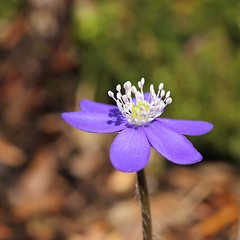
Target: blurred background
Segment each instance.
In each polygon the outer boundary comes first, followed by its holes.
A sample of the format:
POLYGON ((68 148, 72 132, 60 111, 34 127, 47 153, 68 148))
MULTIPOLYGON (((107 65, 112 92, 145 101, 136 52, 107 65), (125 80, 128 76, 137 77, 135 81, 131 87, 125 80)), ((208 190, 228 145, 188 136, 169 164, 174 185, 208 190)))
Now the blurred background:
POLYGON ((78 110, 81 98, 111 103, 106 91, 113 90, 117 84, 130 80, 134 85, 142 77, 146 78, 145 91, 152 82, 156 86, 162 81, 165 85, 165 89, 170 90, 174 102, 165 110, 164 117, 183 119, 199 119, 214 123, 214 130, 205 136, 189 138, 204 157, 204 161, 196 165, 182 167, 167 162, 153 151, 147 169, 148 183, 150 188, 153 217, 154 239, 174 240, 179 239, 240 239, 239 209, 240 197, 239 185, 240 143, 240 2, 236 0, 190 0, 169 1, 165 0, 140 1, 80 0, 2 0, 0 6, 0 201, 0 240, 86 240, 106 240, 141 239, 141 226, 139 205, 135 188, 135 175, 121 173, 113 169, 109 161, 109 148, 114 135, 105 135, 85 133, 72 128, 60 119, 61 112, 78 110))

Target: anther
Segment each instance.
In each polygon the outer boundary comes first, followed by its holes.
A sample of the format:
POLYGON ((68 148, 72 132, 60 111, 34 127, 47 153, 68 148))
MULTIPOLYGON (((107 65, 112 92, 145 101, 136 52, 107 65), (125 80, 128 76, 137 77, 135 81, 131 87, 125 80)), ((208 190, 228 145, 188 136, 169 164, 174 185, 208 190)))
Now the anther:
POLYGON ((117 99, 120 99, 122 96, 121 92, 118 92, 116 95, 117 99))
POLYGON ((163 83, 160 83, 158 88, 160 92, 163 88, 164 86, 164 84, 163 83))
POLYGON ((166 101, 167 106, 168 105, 172 103, 172 98, 169 97, 166 101))
POLYGON ((163 98, 165 94, 165 90, 161 90, 160 96, 162 97, 160 98, 163 98))
POLYGON ((121 90, 121 85, 119 83, 116 87, 116 89, 119 93, 121 90))
POLYGON ((125 82, 123 86, 124 86, 125 90, 128 91, 131 87, 131 83, 132 82, 128 81, 126 82, 125 82))
POLYGON ((145 79, 144 78, 140 78, 142 79, 140 80, 142 85, 142 87, 145 83, 145 79))
POLYGON ((155 92, 153 84, 151 84, 150 87, 150 91, 151 95, 155 95, 155 92))
POLYGON ((114 99, 114 93, 112 91, 108 91, 108 96, 114 99))
POLYGON ((165 96, 166 99, 170 97, 170 91, 168 91, 165 96))
POLYGON ((133 94, 136 95, 137 91, 136 87, 134 86, 133 85, 131 89, 133 94))

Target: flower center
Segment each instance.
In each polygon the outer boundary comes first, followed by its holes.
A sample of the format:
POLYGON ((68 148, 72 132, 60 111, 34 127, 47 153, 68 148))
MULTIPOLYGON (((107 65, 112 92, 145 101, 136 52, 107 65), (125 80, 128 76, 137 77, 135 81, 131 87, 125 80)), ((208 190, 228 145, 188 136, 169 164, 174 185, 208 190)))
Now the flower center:
POLYGON ((171 99, 169 90, 166 94, 165 92, 163 83, 160 83, 158 87, 158 92, 156 93, 153 85, 150 85, 150 92, 145 94, 144 95, 143 88, 145 81, 144 77, 138 82, 139 92, 134 85, 133 86, 129 80, 123 86, 125 92, 123 95, 121 91, 121 86, 119 83, 116 87, 117 93, 115 97, 113 91, 108 91, 109 97, 113 98, 123 116, 132 124, 140 126, 147 124, 162 114, 164 110, 164 108, 172 102, 172 97, 171 99), (131 97, 134 95, 134 98, 131 97))

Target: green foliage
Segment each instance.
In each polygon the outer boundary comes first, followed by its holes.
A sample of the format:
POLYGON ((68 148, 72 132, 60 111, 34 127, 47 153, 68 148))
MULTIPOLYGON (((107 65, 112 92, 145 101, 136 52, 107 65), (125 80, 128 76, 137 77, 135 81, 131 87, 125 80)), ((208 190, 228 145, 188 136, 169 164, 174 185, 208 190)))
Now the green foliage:
MULTIPOLYGON (((107 101, 107 90, 112 89, 116 84, 130 80, 136 83, 141 77, 145 77, 147 82, 157 84, 164 81, 167 90, 172 90, 173 104, 169 106, 164 116, 186 119, 201 119, 213 122, 215 127, 213 132, 198 140, 203 139, 207 146, 206 153, 215 158, 226 156, 230 157, 240 163, 240 99, 239 95, 240 85, 240 2, 236 0, 222 0, 212 1, 206 0, 188 1, 184 0, 178 1, 159 0, 145 1, 113 1, 107 0, 103 1, 81 1, 75 5, 73 15, 73 33, 79 47, 79 57, 81 72, 81 80, 92 81, 97 87, 96 99, 107 101)), ((203 142, 195 142, 203 147, 203 142)))
POLYGON ((9 17, 13 16, 16 12, 20 4, 20 0, 2 0, 0 4, 0 19, 3 18, 9 17))

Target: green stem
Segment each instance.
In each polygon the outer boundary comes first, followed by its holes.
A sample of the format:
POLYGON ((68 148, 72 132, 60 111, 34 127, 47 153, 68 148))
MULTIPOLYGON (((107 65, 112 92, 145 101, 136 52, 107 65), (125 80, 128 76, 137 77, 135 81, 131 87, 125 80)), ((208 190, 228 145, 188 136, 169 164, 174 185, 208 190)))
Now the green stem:
POLYGON ((138 172, 137 173, 138 190, 139 194, 140 201, 141 205, 142 217, 143 237, 143 240, 152 240, 152 231, 151 216, 149 198, 147 184, 144 169, 143 169, 138 172))

